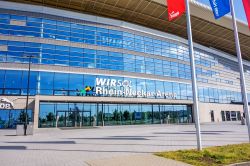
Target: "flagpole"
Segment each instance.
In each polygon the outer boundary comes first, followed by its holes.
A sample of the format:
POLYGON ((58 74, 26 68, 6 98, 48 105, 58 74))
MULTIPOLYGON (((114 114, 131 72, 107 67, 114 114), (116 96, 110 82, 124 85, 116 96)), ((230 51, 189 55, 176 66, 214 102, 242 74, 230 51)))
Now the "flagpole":
POLYGON ((192 81, 193 100, 193 105, 195 120, 196 133, 197 141, 197 150, 202 150, 201 137, 200 128, 199 111, 197 89, 196 75, 195 66, 195 62, 193 46, 192 33, 191 28, 190 11, 189 4, 189 0, 185 0, 186 2, 186 11, 187 29, 188 36, 189 50, 189 54, 191 63, 192 81))
POLYGON ((230 0, 230 5, 232 18, 233 22, 234 32, 236 48, 237 52, 237 56, 239 65, 240 73, 240 77, 241 89, 243 96, 244 107, 244 111, 247 123, 248 131, 249 141, 250 143, 250 126, 249 119, 250 121, 249 110, 248 101, 246 87, 244 73, 244 71, 242 59, 240 45, 239 41, 238 32, 236 21, 235 15, 234 8, 233 0, 230 0))

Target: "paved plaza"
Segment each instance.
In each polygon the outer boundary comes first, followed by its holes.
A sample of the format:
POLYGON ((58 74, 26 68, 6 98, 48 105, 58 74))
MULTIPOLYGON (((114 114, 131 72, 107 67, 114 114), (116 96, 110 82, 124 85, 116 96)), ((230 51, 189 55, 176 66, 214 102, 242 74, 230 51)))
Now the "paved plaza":
MULTIPOLYGON (((77 166, 94 165, 103 161, 103 165, 105 165, 105 159, 112 159, 113 162, 118 162, 113 165, 123 165, 118 163, 124 159, 129 156, 135 156, 134 159, 127 161, 134 163, 139 162, 141 156, 149 156, 154 152, 196 148, 196 138, 194 125, 145 125, 141 126, 123 126, 101 127, 82 129, 38 129, 33 136, 15 136, 15 130, 0 130, 0 166, 55 166, 59 165, 68 166, 77 166)), ((243 143, 248 142, 247 126, 241 126, 239 121, 234 123, 225 123, 203 124, 201 125, 203 145, 208 146, 243 143)), ((150 157, 148 157, 148 161, 150 162, 150 157)))

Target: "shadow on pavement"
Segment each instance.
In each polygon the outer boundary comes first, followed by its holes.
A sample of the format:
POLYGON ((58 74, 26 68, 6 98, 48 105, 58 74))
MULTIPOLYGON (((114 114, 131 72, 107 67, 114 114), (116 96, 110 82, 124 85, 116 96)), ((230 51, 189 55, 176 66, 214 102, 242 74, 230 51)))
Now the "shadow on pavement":
POLYGON ((105 137, 103 138, 67 138, 70 139, 74 139, 78 140, 76 139, 89 140, 150 140, 146 138, 136 137, 124 137, 126 138, 122 137, 105 137))
POLYGON ((137 137, 135 138, 146 137, 159 137, 157 136, 109 136, 112 137, 117 137, 117 138, 121 137, 126 138, 126 137, 130 138, 137 137))
POLYGON ((24 146, 0 146, 0 150, 25 150, 28 149, 24 146))
MULTIPOLYGON (((189 135, 196 134, 196 132, 156 132, 152 134, 169 134, 172 135, 170 134, 183 135, 189 135)), ((222 133, 210 132, 201 132, 201 134, 206 135, 222 135, 222 133)))
MULTIPOLYGON (((232 131, 202 131, 200 132, 207 133, 207 132, 210 133, 223 133, 234 132, 232 131)), ((196 131, 182 131, 185 132, 192 133, 196 131)))
POLYGON ((36 144, 76 144, 75 141, 25 141, 23 142, 4 142, 7 143, 21 143, 36 144))

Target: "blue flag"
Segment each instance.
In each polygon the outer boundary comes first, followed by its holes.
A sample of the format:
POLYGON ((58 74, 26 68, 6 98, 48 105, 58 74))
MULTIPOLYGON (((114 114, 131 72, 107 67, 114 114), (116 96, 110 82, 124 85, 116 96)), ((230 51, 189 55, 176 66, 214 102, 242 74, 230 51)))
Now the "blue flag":
POLYGON ((215 19, 219 19, 219 18, 224 16, 225 15, 230 12, 230 4, 229 0, 210 0, 210 4, 212 8, 214 15, 215 19))

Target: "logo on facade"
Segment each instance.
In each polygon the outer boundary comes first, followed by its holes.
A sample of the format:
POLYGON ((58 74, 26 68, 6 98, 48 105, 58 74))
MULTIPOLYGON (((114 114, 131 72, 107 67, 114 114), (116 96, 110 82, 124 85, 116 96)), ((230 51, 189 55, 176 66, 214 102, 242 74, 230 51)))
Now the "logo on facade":
POLYGON ((8 99, 6 98, 1 98, 0 101, 1 102, 0 105, 0 109, 10 109, 14 108, 14 103, 8 99))
POLYGON ((212 0, 212 7, 214 8, 214 12, 217 17, 219 16, 219 12, 218 5, 216 0, 212 0))
POLYGON ((77 91, 77 96, 92 96, 94 91, 94 87, 90 86, 86 85, 88 86, 85 86, 85 88, 78 90, 77 91))
POLYGON ((172 19, 179 16, 180 12, 178 11, 176 12, 174 11, 170 13, 170 18, 172 19))

